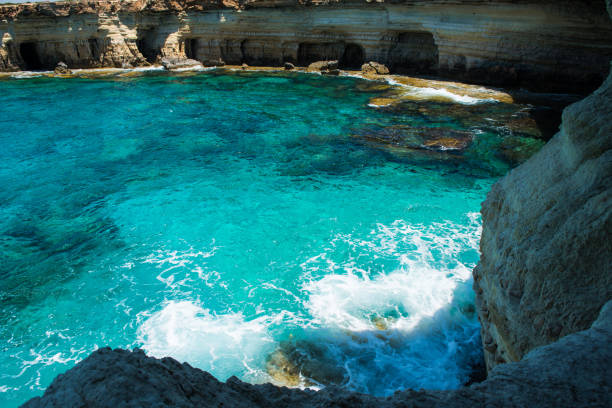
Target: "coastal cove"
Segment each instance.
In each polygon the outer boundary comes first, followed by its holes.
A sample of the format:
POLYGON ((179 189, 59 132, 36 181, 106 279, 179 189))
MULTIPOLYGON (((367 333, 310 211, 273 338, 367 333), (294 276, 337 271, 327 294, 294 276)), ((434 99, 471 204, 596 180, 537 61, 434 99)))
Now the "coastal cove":
POLYGON ((21 73, 0 81, 5 97, 3 186, 12 186, 4 191, 3 252, 8 255, 2 279, 3 353, 1 385, 10 407, 40 392, 52 379, 101 345, 143 348, 156 357, 173 356, 223 378, 235 375, 246 381, 317 387, 332 384, 381 396, 407 387, 456 388, 469 381, 482 360, 470 270, 478 263, 479 205, 495 179, 542 147, 537 123, 524 114, 532 106, 500 102, 510 96, 500 91, 449 83, 436 93, 434 81, 423 88, 389 85, 387 81, 286 72, 217 69, 203 72, 169 73, 157 70, 82 71, 70 78, 21 73), (11 127, 19 123, 21 138, 15 141, 11 127), (460 87, 462 95, 447 91, 460 87))
POLYGON ((68 2, 0 4, 0 365, 0 408, 173 406, 425 408, 494 407, 608 407, 612 404, 609 362, 612 358, 612 92, 612 0, 406 0, 398 1, 224 0, 83 0, 68 2))

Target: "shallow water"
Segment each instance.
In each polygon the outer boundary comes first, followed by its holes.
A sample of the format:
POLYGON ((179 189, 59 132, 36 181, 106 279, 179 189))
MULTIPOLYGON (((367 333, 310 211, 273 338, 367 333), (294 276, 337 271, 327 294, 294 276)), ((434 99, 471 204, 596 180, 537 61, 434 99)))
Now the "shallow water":
POLYGON ((195 75, 150 73, 128 78, 84 79, 38 78, 0 81, 0 186, 0 406, 15 406, 42 392, 52 379, 99 347, 141 347, 154 356, 171 356, 206 370, 223 380, 234 374, 246 381, 317 386, 333 383, 367 393, 386 395, 405 387, 450 389, 464 384, 481 358, 478 321, 474 311, 470 272, 478 261, 479 207, 493 181, 539 148, 541 143, 490 124, 524 107, 484 101, 477 105, 412 102, 385 109, 368 107, 369 100, 384 91, 363 80, 296 74, 206 72, 195 75), (441 127, 469 134, 470 143, 458 150, 422 149, 410 131, 407 143, 387 142, 389 128, 404 138, 407 129, 441 127))

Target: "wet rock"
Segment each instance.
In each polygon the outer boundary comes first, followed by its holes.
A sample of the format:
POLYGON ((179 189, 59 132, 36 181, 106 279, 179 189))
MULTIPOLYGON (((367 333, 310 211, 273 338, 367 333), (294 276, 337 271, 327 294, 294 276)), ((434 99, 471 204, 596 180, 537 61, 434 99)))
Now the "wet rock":
POLYGON ((284 65, 284 69, 287 70, 293 70, 295 69, 295 65, 289 62, 285 62, 284 65))
POLYGON ((343 384, 346 380, 347 374, 343 368, 338 366, 336 361, 332 356, 328 356, 328 350, 324 347, 312 342, 302 340, 297 342, 291 341, 282 342, 279 348, 269 356, 266 365, 267 372, 276 380, 284 385, 295 386, 299 385, 306 386, 318 384, 327 385, 338 385, 343 384))
POLYGON ((362 92, 367 92, 378 93, 391 90, 393 87, 389 83, 380 81, 365 80, 357 83, 355 88, 362 92))
POLYGON ((248 69, 250 67, 245 63, 244 62, 241 66, 241 69, 244 70, 248 69))
POLYGON ((59 62, 56 66, 53 73, 63 75, 72 74, 72 71, 68 68, 67 64, 63 62, 59 62))
MULTIPOLYGON (((480 372, 470 378, 471 386, 456 390, 440 391, 407 389, 386 397, 369 396, 330 386, 318 392, 270 385, 251 385, 232 377, 224 384, 208 373, 170 358, 159 359, 148 357, 140 350, 130 351, 106 348, 99 349, 67 372, 55 378, 42 397, 34 398, 24 404, 24 408, 85 406, 103 408, 165 406, 188 407, 288 407, 294 408, 335 407, 387 408, 408 407, 423 408, 446 407, 450 408, 487 407, 547 407, 566 408, 609 407, 612 381, 609 371, 609 363, 612 359, 612 300, 604 306, 590 329, 570 335, 553 344, 535 349, 518 363, 501 365, 490 372, 488 378, 482 381, 482 369, 473 367, 480 372)), ((280 361, 295 361, 290 355, 280 361)), ((294 374, 295 370, 289 368, 288 373, 294 374)))
POLYGON ((300 374, 300 369, 291 361, 290 361, 282 350, 277 350, 268 357, 266 364, 267 373, 278 383, 287 386, 294 387, 301 385, 302 381, 300 374))
POLYGON ((379 62, 370 61, 370 62, 363 64, 361 68, 362 73, 366 74, 367 75, 384 75, 389 74, 389 70, 388 67, 383 64, 377 63, 379 62))
POLYGON ((336 59, 331 61, 318 61, 310 64, 307 69, 310 72, 320 72, 324 74, 328 74, 332 72, 338 72, 339 74, 338 67, 338 62, 336 59))
POLYGON ((197 69, 202 67, 202 63, 198 61, 192 59, 174 58, 162 58, 161 62, 165 69, 169 70, 186 69, 197 69))

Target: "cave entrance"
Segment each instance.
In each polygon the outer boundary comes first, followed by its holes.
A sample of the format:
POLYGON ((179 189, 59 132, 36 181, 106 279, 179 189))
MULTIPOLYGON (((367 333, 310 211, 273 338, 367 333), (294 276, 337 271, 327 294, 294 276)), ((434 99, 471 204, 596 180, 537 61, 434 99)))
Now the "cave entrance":
POLYGON ((421 31, 415 31, 413 32, 404 32, 397 34, 396 41, 389 54, 389 64, 394 71, 401 73, 425 73, 430 72, 436 69, 438 64, 438 47, 432 33, 421 31))
POLYGON ((300 43, 298 47, 298 65, 302 66, 306 66, 313 62, 327 60, 339 60, 344 55, 345 47, 343 43, 339 42, 327 42, 325 43, 300 43))
POLYGON ((156 40, 156 31, 153 27, 148 29, 138 29, 137 34, 137 39, 136 44, 138 49, 145 59, 150 63, 155 63, 161 54, 161 48, 158 44, 156 40))
POLYGON ((37 42, 24 42, 26 43, 21 43, 19 48, 21 56, 25 64, 25 68, 28 70, 42 70, 43 68, 37 48, 37 42))
POLYGON ((184 49, 186 57, 190 59, 197 59, 198 41, 198 39, 194 38, 188 38, 190 39, 185 39, 184 44, 184 49))
POLYGON ((101 48, 99 42, 96 38, 91 38, 89 39, 88 40, 88 44, 91 57, 94 62, 99 62, 99 61, 101 54, 101 48))
POLYGON ((343 54, 339 61, 340 68, 360 68, 364 64, 365 60, 364 52, 363 47, 357 44, 349 43, 345 47, 343 54))

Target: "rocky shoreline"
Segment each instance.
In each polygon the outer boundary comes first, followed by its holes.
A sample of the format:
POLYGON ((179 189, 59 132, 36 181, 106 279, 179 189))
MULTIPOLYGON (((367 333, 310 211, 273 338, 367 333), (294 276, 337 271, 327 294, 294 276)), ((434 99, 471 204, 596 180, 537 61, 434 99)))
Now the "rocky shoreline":
POLYGON ((612 357, 612 301, 601 310, 599 317, 590 329, 570 335, 555 343, 535 350, 518 363, 500 365, 491 371, 487 380, 458 390, 440 391, 409 390, 397 392, 391 397, 381 398, 351 392, 332 386, 320 391, 293 389, 266 384, 262 385, 251 385, 232 377, 225 382, 220 382, 211 375, 185 363, 181 364, 172 358, 155 359, 147 356, 141 350, 100 349, 66 373, 59 375, 49 387, 42 398, 37 397, 24 404, 24 408, 53 407, 187 407, 376 407, 452 408, 481 406, 496 407, 609 407, 611 383, 607 365, 612 357))
POLYGON ((164 58, 195 59, 209 66, 224 63, 233 65, 282 66, 286 63, 302 66, 321 60, 338 60, 340 69, 358 68, 367 61, 376 61, 388 66, 392 74, 429 74, 457 80, 507 87, 522 87, 540 91, 590 93, 605 79, 612 52, 612 25, 606 17, 604 1, 587 0, 575 1, 526 0, 522 1, 461 1, 453 0, 385 2, 342 1, 224 1, 202 0, 181 1, 139 0, 132 1, 96 0, 92 1, 0 5, 0 71, 44 69, 51 70, 61 61, 74 68, 126 67, 147 66, 164 58))
MULTIPOLYGON (((609 407, 611 402, 612 379, 608 366, 612 356, 612 274, 610 232, 612 228, 612 72, 601 87, 590 96, 564 110, 562 128, 542 150, 497 183, 482 206, 483 226, 480 263, 474 271, 474 285, 488 372, 487 381, 454 391, 402 391, 388 398, 376 398, 331 387, 319 392, 275 387, 271 385, 249 385, 232 378, 223 384, 207 373, 169 358, 160 360, 145 356, 143 352, 101 349, 66 373, 58 376, 42 397, 28 401, 26 407, 93 406, 99 407, 134 406, 312 406, 447 407, 482 406, 609 407)), ((186 3, 181 5, 186 12, 196 7, 223 7, 247 13, 250 5, 256 10, 272 10, 279 4, 263 2, 236 4, 186 3)), ((175 50, 179 59, 187 57, 178 34, 160 50, 175 50)), ((133 54, 108 53, 113 64, 144 55, 137 50, 133 54)), ((144 9, 158 16, 170 6, 148 2, 144 9)), ((29 7, 12 6, 10 14, 5 7, 0 14, 19 18, 29 7)), ((587 57, 586 62, 591 68, 576 63, 575 69, 590 76, 597 65, 587 57)), ((564 78, 543 69, 537 74, 548 78, 547 87, 564 78)), ((108 48, 134 51, 138 36, 128 40, 121 36, 125 48, 108 48)), ((87 7, 75 12, 65 5, 65 15, 89 16, 87 7)), ((572 77, 582 90, 589 88, 582 75, 572 77)), ((31 13, 46 22, 42 7, 31 13)), ((586 2, 593 5, 586 13, 595 12, 600 2, 586 2)), ((451 2, 432 2, 432 7, 447 5, 451 2)), ((612 0, 607 0, 608 11, 612 14, 612 0)), ((5 71, 7 49, 3 41, 5 71)), ((445 55, 441 47, 438 56, 441 61, 445 55)), ((609 70, 609 57, 603 57, 605 64, 609 70)), ((579 24, 584 33, 591 29, 579 24)), ((51 7, 52 19, 58 11, 51 7)), ((536 2, 517 2, 533 6, 536 2)))

